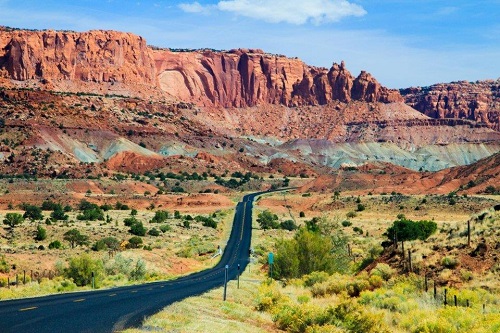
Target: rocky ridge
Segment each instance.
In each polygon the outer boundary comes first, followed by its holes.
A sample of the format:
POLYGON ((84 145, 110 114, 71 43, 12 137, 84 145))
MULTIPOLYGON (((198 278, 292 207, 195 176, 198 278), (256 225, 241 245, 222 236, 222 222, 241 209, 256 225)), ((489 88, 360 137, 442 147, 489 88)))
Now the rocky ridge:
POLYGON ((260 50, 241 49, 225 52, 209 51, 175 52, 148 47, 144 38, 132 34, 112 31, 92 31, 86 32, 9 30, 0 28, 0 77, 11 80, 25 87, 41 87, 48 90, 96 93, 110 93, 145 97, 166 95, 174 99, 195 103, 202 106, 240 107, 253 106, 264 103, 281 104, 288 106, 307 105, 323 105, 334 100, 346 102, 353 100, 384 103, 402 101, 399 92, 382 87, 369 73, 363 72, 355 79, 343 64, 334 64, 330 70, 307 65, 299 59, 267 54, 260 50))
POLYGON ((500 79, 495 81, 491 80, 471 82, 465 81, 436 84, 429 87, 417 87, 404 89, 400 90, 407 104, 425 114, 431 117, 440 119, 444 118, 467 119, 482 123, 495 130, 500 132, 500 79))

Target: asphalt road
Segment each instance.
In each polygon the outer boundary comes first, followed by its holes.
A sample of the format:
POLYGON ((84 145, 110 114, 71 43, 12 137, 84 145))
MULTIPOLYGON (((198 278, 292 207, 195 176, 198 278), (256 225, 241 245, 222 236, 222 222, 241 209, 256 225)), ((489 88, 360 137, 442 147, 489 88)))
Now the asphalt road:
POLYGON ((166 306, 190 296, 201 294, 211 289, 223 286, 224 282, 225 266, 228 265, 228 276, 230 280, 235 279, 238 273, 237 267, 238 263, 242 273, 249 261, 249 248, 251 243, 253 199, 263 192, 246 195, 237 205, 231 234, 225 249, 219 262, 215 267, 174 280, 101 290, 53 295, 49 296, 6 301, 0 301, 0 332, 5 333, 13 332, 20 333, 90 332, 94 333, 119 331, 126 328, 139 326, 145 318, 159 311, 166 306))

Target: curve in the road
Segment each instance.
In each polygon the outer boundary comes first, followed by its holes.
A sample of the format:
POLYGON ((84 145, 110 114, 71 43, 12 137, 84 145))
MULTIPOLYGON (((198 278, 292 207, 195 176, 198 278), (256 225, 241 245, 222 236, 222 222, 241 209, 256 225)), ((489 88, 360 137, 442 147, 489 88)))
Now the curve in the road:
POLYGON ((241 272, 245 269, 248 263, 252 229, 252 211, 254 198, 266 191, 245 195, 237 205, 230 237, 218 264, 212 268, 173 280, 96 291, 61 294, 42 297, 5 301, 0 301, 0 332, 6 333, 13 332, 35 333, 78 332, 108 333, 121 330, 125 328, 139 326, 145 318, 157 312, 167 305, 191 296, 198 295, 214 288, 222 286, 224 282, 225 266, 229 265, 228 274, 229 279, 235 279, 238 273, 237 267, 239 263, 241 272))

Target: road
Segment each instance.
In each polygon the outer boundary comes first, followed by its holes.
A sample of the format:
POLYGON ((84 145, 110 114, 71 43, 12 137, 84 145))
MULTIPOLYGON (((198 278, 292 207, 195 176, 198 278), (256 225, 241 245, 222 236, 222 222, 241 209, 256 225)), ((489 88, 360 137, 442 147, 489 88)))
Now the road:
POLYGON ((4 301, 0 301, 0 332, 4 333, 15 332, 32 333, 81 332, 90 332, 94 333, 119 331, 131 327, 138 327, 146 317, 159 311, 166 306, 187 297, 201 294, 211 289, 223 286, 224 282, 225 266, 228 265, 228 279, 235 279, 237 275, 237 264, 242 272, 248 264, 252 227, 252 215, 253 199, 264 192, 260 192, 247 195, 237 205, 230 237, 219 262, 215 267, 174 280, 101 290, 61 294, 42 297, 4 301))

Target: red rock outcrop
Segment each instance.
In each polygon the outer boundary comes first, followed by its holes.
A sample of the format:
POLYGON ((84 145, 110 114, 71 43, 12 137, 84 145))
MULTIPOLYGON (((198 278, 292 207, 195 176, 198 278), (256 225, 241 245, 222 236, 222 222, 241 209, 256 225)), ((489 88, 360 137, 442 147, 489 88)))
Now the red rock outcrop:
POLYGON ((288 106, 311 105, 324 105, 337 100, 344 102, 355 100, 370 102, 390 102, 403 101, 399 92, 382 87, 370 74, 363 72, 355 79, 343 64, 334 64, 330 70, 306 65, 299 59, 267 54, 260 50, 246 49, 231 50, 227 52, 205 51, 176 52, 149 48, 143 38, 132 34, 112 31, 91 31, 82 33, 62 31, 33 31, 0 29, 0 77, 25 83, 30 88, 40 86, 44 89, 105 94, 110 93, 145 97, 167 95, 172 98, 205 106, 228 107, 245 107, 263 104, 280 104, 288 106))
POLYGON ((471 82, 463 81, 445 84, 438 84, 427 87, 408 88, 401 91, 407 104, 427 115, 434 118, 444 118, 467 119, 476 121, 485 124, 496 131, 500 131, 500 79, 495 81, 494 80, 471 82))
MULTIPOLYGON (((92 31, 80 33, 75 32, 10 30, 0 30, 0 76, 19 81, 38 81, 52 84, 60 90, 81 91, 95 90, 98 84, 102 86, 107 82, 109 86, 122 84, 133 91, 138 91, 141 86, 156 86, 156 73, 150 50, 143 38, 132 34, 112 31, 92 31), (86 85, 81 83, 90 83, 86 85)), ((121 87, 117 89, 108 88, 110 91, 124 89, 121 87)))
POLYGON ((245 107, 268 103, 290 106, 309 105, 324 105, 335 100, 346 102, 357 100, 369 102, 390 102, 403 101, 399 92, 382 87, 370 74, 363 72, 355 79, 345 67, 343 61, 340 65, 334 64, 330 70, 307 65, 298 59, 287 58, 283 56, 266 54, 260 50, 239 49, 226 52, 201 51, 187 52, 155 51, 154 55, 158 73, 160 88, 170 95, 204 106, 245 107))

